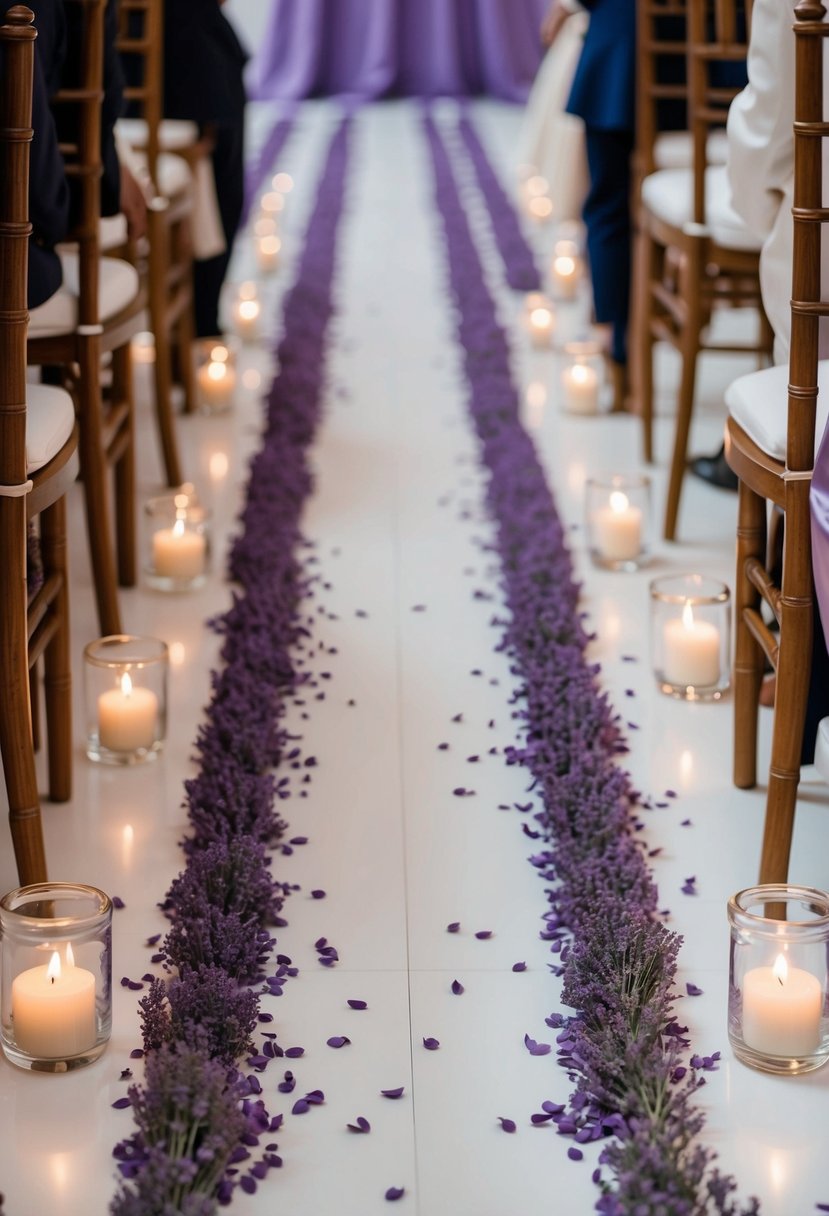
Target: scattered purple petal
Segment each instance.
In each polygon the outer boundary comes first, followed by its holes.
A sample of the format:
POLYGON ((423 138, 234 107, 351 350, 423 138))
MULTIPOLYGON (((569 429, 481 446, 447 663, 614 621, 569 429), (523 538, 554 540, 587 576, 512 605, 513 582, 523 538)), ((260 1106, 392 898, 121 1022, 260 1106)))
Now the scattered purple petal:
POLYGON ((385 1193, 385 1199, 388 1201, 396 1201, 403 1197, 406 1188, 400 1187, 389 1187, 385 1193))
POLYGON ((326 898, 326 892, 321 889, 314 889, 310 892, 312 899, 316 900, 320 900, 326 898))
POLYGON ((460 922, 452 922, 447 925, 446 932, 454 934, 460 931, 460 922))
POLYGON ((516 1132, 517 1128, 516 1123, 511 1119, 499 1116, 498 1118, 501 1125, 502 1130, 511 1134, 516 1132))
POLYGON ((350 1123, 346 1125, 348 1130, 354 1133, 363 1134, 370 1132, 370 1125, 368 1120, 362 1116, 358 1116, 354 1124, 350 1123))
POLYGON ((350 1008, 356 1010, 364 1010, 368 1008, 366 1000, 357 999, 348 999, 347 1003, 350 1008))
POLYGON ((423 1044, 426 1050, 432 1051, 437 1050, 440 1046, 440 1042, 436 1038, 428 1037, 423 1037, 423 1044))
POLYGON ((326 1040, 327 1045, 332 1048, 339 1049, 346 1045, 350 1045, 351 1041, 347 1036, 333 1036, 326 1040))
POLYGON ((464 986, 457 980, 452 981, 451 989, 452 993, 456 995, 461 995, 465 991, 464 986))
POLYGON ((686 982, 686 994, 693 997, 703 995, 703 990, 692 982, 686 982))
POLYGON ((524 961, 513 964, 512 969, 513 972, 523 972, 527 970, 527 965, 524 961))
POLYGON ((486 940, 492 937, 494 931, 488 930, 484 930, 482 931, 477 931, 475 934, 476 939, 481 940, 486 940))
POLYGON ((119 910, 124 909, 126 905, 122 898, 118 896, 112 896, 111 901, 114 908, 119 910))
POLYGON ((405 1090, 404 1085, 395 1089, 381 1090, 381 1095, 389 1099, 399 1099, 403 1094, 405 1090))

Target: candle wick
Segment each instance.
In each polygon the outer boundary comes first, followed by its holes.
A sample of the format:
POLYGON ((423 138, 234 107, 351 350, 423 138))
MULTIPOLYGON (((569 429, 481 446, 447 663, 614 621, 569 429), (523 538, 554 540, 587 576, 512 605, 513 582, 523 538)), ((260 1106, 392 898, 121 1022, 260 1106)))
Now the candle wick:
POLYGON ((51 983, 53 986, 55 982, 55 978, 53 975, 52 977, 50 977, 51 983))
POLYGON ((781 976, 777 976, 778 982, 782 988, 783 985, 783 980, 781 976))

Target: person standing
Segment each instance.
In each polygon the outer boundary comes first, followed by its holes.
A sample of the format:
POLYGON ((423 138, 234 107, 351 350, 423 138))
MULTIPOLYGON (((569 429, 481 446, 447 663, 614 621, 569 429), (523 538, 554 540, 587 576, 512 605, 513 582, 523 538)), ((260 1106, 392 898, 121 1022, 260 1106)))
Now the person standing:
POLYGON ((231 24, 221 11, 222 0, 165 0, 165 39, 164 117, 195 121, 210 153, 226 248, 221 254, 194 261, 195 322, 197 337, 219 335, 219 299, 243 209, 244 191, 244 120, 246 97, 242 71, 248 58, 231 24))

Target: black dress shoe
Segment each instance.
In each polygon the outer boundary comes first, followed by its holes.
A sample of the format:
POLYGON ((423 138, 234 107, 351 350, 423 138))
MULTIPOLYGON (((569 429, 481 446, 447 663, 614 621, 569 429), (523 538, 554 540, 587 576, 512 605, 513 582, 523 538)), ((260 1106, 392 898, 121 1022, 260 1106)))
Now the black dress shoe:
POLYGON ((691 461, 690 470, 698 478, 717 488, 734 492, 738 489, 738 478, 728 465, 725 458, 724 449, 721 448, 716 455, 699 457, 691 461))

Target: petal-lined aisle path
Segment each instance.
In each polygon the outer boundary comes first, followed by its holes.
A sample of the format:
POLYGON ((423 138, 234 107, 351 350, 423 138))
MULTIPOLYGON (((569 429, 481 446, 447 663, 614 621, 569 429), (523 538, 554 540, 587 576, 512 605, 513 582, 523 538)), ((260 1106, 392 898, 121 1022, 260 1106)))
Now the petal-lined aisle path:
MULTIPOLYGON (((274 1090, 283 1072, 273 1064, 263 1077, 271 1111, 287 1113, 278 1139, 284 1163, 252 1198, 238 1196, 238 1212, 380 1213, 388 1187, 405 1187, 399 1210, 435 1216, 583 1215, 594 1208, 591 1163, 567 1161, 568 1142, 529 1121, 545 1099, 565 1101, 569 1086, 551 1056, 531 1057, 523 1036, 553 1042, 543 1018, 557 1006, 558 987, 538 932, 546 900, 526 859, 534 845, 520 830, 529 817, 500 807, 527 806, 526 776, 489 752, 516 742, 506 660, 495 652, 494 601, 476 446, 469 427, 429 161, 414 107, 396 104, 368 108, 357 117, 332 340, 327 414, 313 454, 318 486, 305 520, 323 581, 314 598, 317 684, 288 720, 316 761, 306 799, 291 798, 281 809, 310 844, 274 862, 278 878, 298 883, 279 942, 301 970, 281 998, 268 1002, 283 1046, 302 1045, 306 1054, 291 1063, 299 1091, 324 1089, 326 1104, 294 1118, 274 1090), (337 967, 321 968, 314 944, 323 935, 339 950, 337 967), (348 1133, 358 1115, 370 1120, 370 1135, 348 1133), (516 1135, 501 1132, 498 1115, 517 1122, 516 1135), (405 1094, 392 1102, 379 1091, 401 1086, 405 1094), (326 1044, 334 1035, 352 1040, 337 1051, 326 1044)), ((674 787, 682 797, 648 818, 649 838, 666 849, 657 869, 662 901, 687 937, 680 972, 704 991, 681 1006, 698 1051, 723 1050, 727 1062, 708 1079, 706 1135, 746 1194, 757 1193, 770 1216, 800 1216, 822 1196, 821 1144, 829 1091, 821 1074, 791 1082, 763 1079, 729 1061, 725 1031, 726 897, 754 879, 762 795, 735 795, 728 784, 731 705, 686 707, 657 696, 646 668, 647 573, 623 579, 587 570, 574 531, 574 548, 611 693, 636 730, 630 764, 639 787, 655 793, 674 787), (691 874, 700 893, 691 899, 679 890, 691 874)), ((164 926, 154 906, 180 865, 181 789, 217 643, 199 623, 228 604, 219 573, 202 595, 181 599, 135 592, 124 599, 127 625, 176 641, 171 744, 156 767, 126 774, 94 770, 80 757, 73 806, 47 809, 48 850, 73 874, 125 898, 115 937, 116 1022, 113 1043, 100 1064, 75 1077, 28 1077, 3 1066, 0 1087, 0 1181, 8 1216, 103 1216, 114 1187, 110 1151, 130 1117, 109 1109, 124 1087, 117 1077, 138 1037, 135 995, 117 988, 118 978, 147 970, 143 939, 164 926)), ((567 522, 580 524, 584 472, 592 467, 637 468, 639 437, 635 419, 565 419, 543 394, 552 384, 550 356, 529 356, 516 336, 516 376, 536 386, 528 415, 567 522)), ((232 531, 248 456, 257 444, 258 406, 251 391, 231 419, 186 419, 188 470, 212 498, 220 547, 232 531)), ((285 221, 286 275, 266 289, 273 317, 306 219, 332 115, 325 105, 305 106, 279 164, 298 181, 285 221)), ((658 564, 731 576, 732 501, 689 486, 683 551, 662 550, 658 564)), ((819 788, 799 819, 793 876, 829 887, 820 834, 826 798, 819 788)), ((488 146, 508 164, 520 116, 508 107, 477 107, 488 146)), ((80 591, 73 601, 80 747, 80 650, 92 619, 81 541, 72 549, 80 591)), ((487 259, 504 322, 516 325, 521 301, 506 289, 495 253, 487 259)), ((155 488, 149 416, 142 417, 143 489, 155 488)), ((717 439, 716 386, 709 383, 700 441, 717 439)), ((485 251, 490 238, 471 174, 467 196, 485 251)), ((241 247, 234 265, 239 279, 251 273, 251 252, 241 247)), ((4 890, 14 884, 5 853, 4 890)), ((265 370, 249 351, 247 371, 265 370)))

